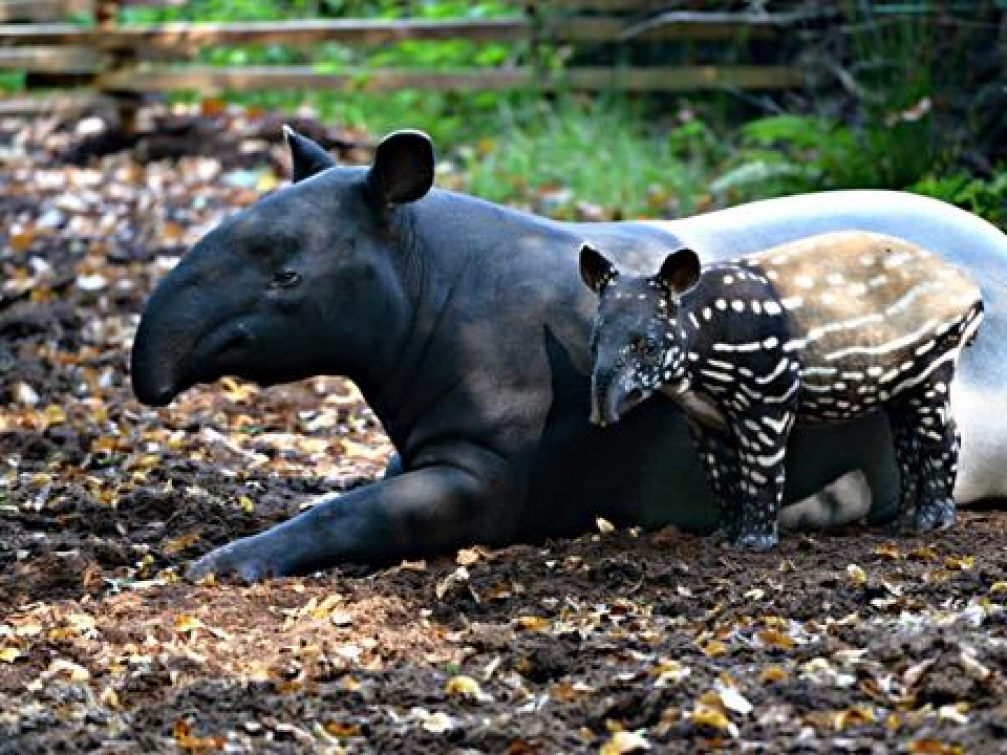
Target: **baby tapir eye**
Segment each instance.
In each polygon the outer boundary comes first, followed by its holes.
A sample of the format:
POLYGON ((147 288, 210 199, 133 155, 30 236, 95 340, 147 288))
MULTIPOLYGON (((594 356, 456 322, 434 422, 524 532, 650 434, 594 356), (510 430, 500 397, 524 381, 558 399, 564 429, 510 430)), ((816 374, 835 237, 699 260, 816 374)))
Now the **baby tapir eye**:
POLYGON ((300 274, 294 270, 290 269, 281 269, 276 272, 271 281, 270 286, 274 288, 289 288, 298 285, 301 280, 300 274))
POLYGON ((639 355, 647 357, 651 357, 657 354, 659 347, 657 341, 650 337, 638 335, 631 338, 630 345, 633 351, 639 355))

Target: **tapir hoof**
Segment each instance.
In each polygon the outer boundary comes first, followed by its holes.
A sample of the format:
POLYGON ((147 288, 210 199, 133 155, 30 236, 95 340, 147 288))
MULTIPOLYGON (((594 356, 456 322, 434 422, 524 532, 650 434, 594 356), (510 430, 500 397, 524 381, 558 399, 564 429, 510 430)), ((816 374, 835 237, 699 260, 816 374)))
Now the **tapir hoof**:
POLYGON ((758 552, 762 552, 770 550, 777 546, 778 542, 778 535, 774 532, 770 533, 762 532, 742 532, 735 537, 731 542, 732 547, 739 550, 744 550, 758 552))
POLYGON ((256 537, 243 538, 216 549, 205 555, 189 566, 185 575, 189 580, 199 581, 212 575, 234 577, 249 583, 261 581, 270 577, 283 576, 289 572, 279 560, 271 557, 256 537))
POLYGON ((919 503, 912 521, 912 529, 918 533, 949 528, 956 522, 956 506, 951 497, 939 500, 919 503))

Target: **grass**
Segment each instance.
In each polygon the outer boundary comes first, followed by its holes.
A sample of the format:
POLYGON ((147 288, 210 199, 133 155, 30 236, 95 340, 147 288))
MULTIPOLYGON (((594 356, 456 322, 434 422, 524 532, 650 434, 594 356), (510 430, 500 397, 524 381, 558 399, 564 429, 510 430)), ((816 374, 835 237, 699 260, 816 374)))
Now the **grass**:
POLYGON ((640 110, 625 101, 608 99, 592 100, 563 99, 555 103, 539 102, 501 108, 495 120, 495 132, 480 137, 456 153, 469 191, 496 202, 520 202, 531 197, 536 207, 555 217, 602 216, 601 207, 618 217, 656 217, 693 212, 705 191, 705 168, 681 151, 682 144, 670 135, 648 128, 640 110))

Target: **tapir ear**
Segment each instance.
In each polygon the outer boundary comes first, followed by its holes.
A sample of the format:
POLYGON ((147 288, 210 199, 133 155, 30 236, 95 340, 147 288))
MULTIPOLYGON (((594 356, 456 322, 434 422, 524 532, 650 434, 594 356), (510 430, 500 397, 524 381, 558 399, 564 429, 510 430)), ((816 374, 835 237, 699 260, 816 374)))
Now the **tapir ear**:
POLYGON ((602 254, 585 242, 580 249, 580 270, 583 281, 591 290, 600 295, 605 287, 618 276, 618 272, 614 265, 602 254))
POLYGON ((368 188, 372 197, 383 206, 411 202, 422 198, 433 185, 435 159, 433 145, 430 139, 425 133, 415 130, 400 130, 387 135, 377 146, 374 161, 367 176, 368 188))
POLYGON ((283 130, 291 154, 293 170, 292 181, 296 183, 335 165, 334 159, 319 145, 310 139, 299 134, 289 126, 285 124, 283 130))
POLYGON ((692 289, 698 281, 701 269, 699 257, 692 249, 684 248, 669 255, 665 260, 657 276, 669 289, 677 295, 681 295, 692 289))

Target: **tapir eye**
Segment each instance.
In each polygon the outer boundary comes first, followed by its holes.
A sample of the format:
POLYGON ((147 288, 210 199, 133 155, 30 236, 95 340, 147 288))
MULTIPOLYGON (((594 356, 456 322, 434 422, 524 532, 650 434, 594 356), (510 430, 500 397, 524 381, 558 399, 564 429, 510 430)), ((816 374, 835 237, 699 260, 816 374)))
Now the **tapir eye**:
POLYGON ((639 334, 631 339, 631 346, 634 352, 645 357, 652 357, 656 355, 659 349, 657 342, 653 339, 639 334))
POLYGON ((300 274, 293 270, 289 269, 282 269, 276 272, 271 282, 271 286, 275 288, 289 288, 295 286, 300 283, 301 278, 300 274))

